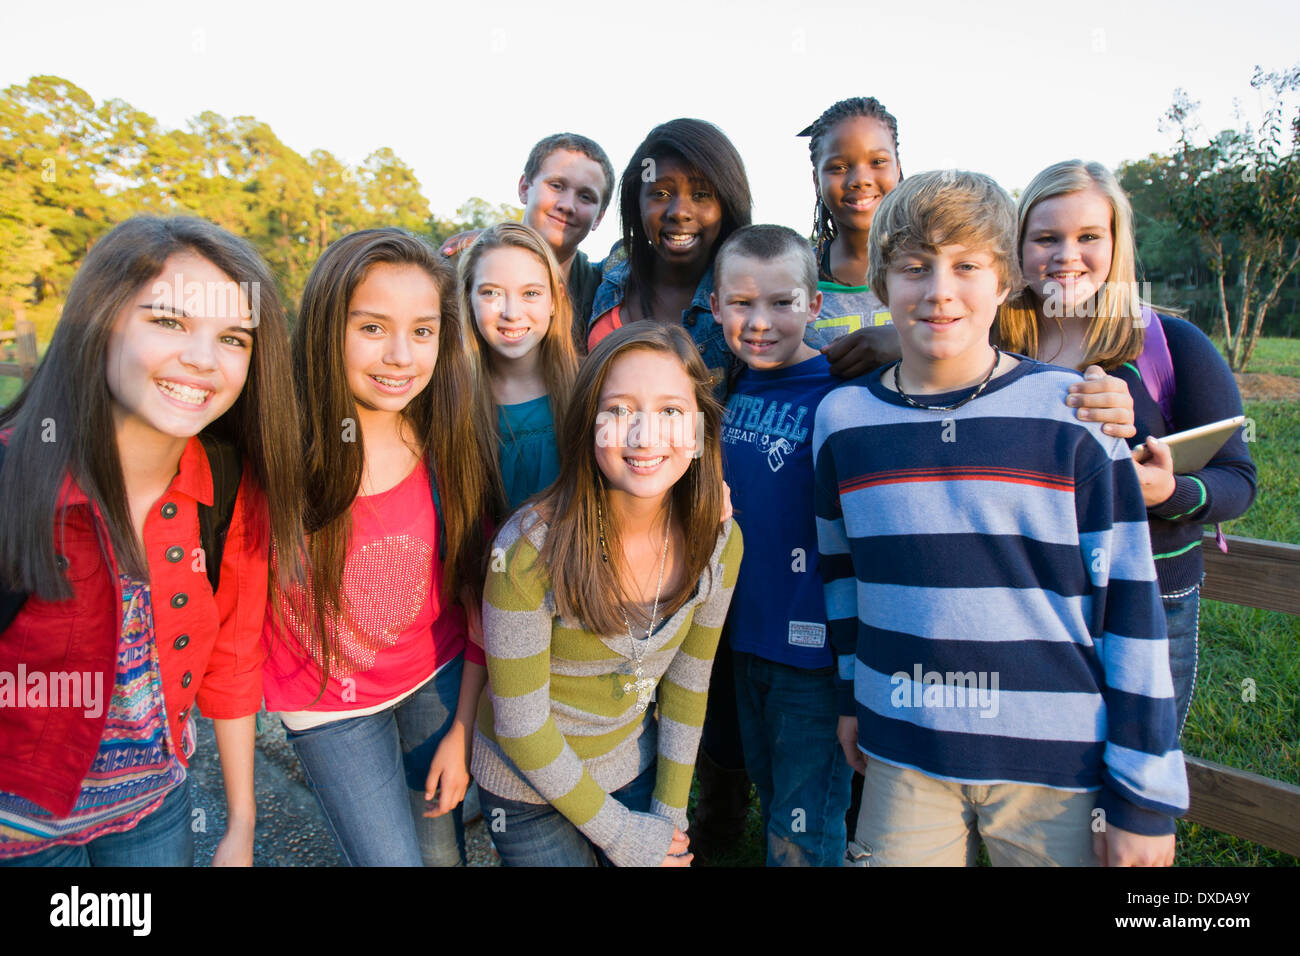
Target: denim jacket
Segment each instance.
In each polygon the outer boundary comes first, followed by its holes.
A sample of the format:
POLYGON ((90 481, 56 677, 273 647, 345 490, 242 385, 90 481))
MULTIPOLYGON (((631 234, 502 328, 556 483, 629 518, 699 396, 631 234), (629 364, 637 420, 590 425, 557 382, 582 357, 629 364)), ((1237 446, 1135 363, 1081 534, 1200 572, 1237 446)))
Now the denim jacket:
MULTIPOLYGON (((682 312, 681 323, 696 345, 713 378, 715 397, 725 404, 732 371, 736 361, 726 344, 721 325, 714 321, 709 299, 713 289, 713 270, 711 265, 700 280, 690 306, 682 312)), ((630 266, 626 260, 607 270, 596 293, 588 326, 588 332, 595 322, 624 300, 630 266)))

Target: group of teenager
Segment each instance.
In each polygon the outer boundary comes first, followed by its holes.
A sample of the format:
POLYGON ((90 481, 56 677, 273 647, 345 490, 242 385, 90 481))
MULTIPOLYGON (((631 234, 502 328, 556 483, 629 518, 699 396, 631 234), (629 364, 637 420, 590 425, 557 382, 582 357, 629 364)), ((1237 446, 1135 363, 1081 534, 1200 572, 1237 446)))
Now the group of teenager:
POLYGON ((453 238, 440 250, 399 229, 364 230, 335 240, 311 270, 291 331, 271 273, 249 243, 201 219, 135 217, 90 248, 35 377, 0 415, 0 865, 190 865, 194 854, 188 774, 196 710, 213 720, 229 811, 215 864, 252 863, 255 713, 277 713, 344 859, 351 865, 463 865, 462 802, 473 779, 493 843, 506 865, 690 865, 700 849, 714 855, 742 830, 751 779, 758 795, 769 865, 972 864, 981 839, 993 864, 1170 865, 1188 788, 1178 740, 1195 685, 1202 526, 1240 516, 1254 498, 1255 470, 1239 434, 1195 474, 1176 474, 1163 435, 1241 413, 1239 392, 1213 344, 1188 321, 1156 313, 1138 296, 1131 208, 1111 173, 1097 163, 1059 162, 1034 178, 1016 205, 990 177, 961 171, 902 176, 896 121, 875 98, 838 101, 807 129, 816 191, 813 241, 783 226, 753 224, 744 162, 716 125, 685 118, 658 125, 635 150, 619 182, 603 149, 586 137, 559 133, 534 146, 518 185, 524 220, 453 238), (622 240, 601 264, 577 250, 618 193, 622 240), (102 682, 102 707, 67 691, 102 682))

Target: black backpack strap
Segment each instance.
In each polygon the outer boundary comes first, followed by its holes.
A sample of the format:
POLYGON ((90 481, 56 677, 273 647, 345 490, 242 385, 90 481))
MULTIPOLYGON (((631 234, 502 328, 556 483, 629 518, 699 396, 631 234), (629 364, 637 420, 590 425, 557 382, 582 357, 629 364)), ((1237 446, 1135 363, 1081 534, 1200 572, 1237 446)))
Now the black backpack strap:
MULTIPOLYGON (((28 596, 26 591, 13 591, 0 586, 0 633, 7 630, 22 608, 28 596)), ((5 442, 0 442, 0 469, 3 469, 6 449, 5 442)))
POLYGON ((204 551, 207 576, 214 594, 218 588, 225 541, 233 516, 234 506, 242 475, 242 461, 238 450, 234 445, 203 433, 199 437, 206 453, 213 481, 213 506, 198 505, 200 544, 204 551))

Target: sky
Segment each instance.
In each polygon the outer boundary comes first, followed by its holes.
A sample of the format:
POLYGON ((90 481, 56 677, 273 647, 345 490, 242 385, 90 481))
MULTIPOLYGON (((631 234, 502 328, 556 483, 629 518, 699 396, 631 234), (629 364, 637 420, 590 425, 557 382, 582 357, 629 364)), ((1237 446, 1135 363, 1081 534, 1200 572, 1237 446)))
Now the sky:
MULTIPOLYGON (((531 144, 547 134, 569 129, 600 141, 619 173, 652 126, 681 115, 711 120, 728 134, 745 160, 755 200, 754 222, 777 222, 810 231, 814 198, 807 141, 795 136, 836 99, 873 94, 897 117, 903 174, 953 166, 991 173, 1006 189, 1021 189, 1039 169, 1064 158, 1096 159, 1110 166, 1171 148, 1173 137, 1158 128, 1178 86, 1200 101, 1207 130, 1233 125, 1234 99, 1249 116, 1262 112, 1260 96, 1248 86, 1254 65, 1277 71, 1300 61, 1300 5, 1292 0, 1158 3, 976 3, 947 0, 838 3, 755 0, 593 2, 315 3, 310 6, 273 1, 62 2, 6 4, 0 19, 6 54, 0 62, 0 87, 48 73, 73 81, 98 101, 119 97, 175 129, 204 110, 257 117, 303 156, 320 147, 353 164, 385 145, 414 168, 434 212, 447 217, 469 196, 517 204, 516 185, 531 144)), ((617 210, 613 208, 582 248, 599 257, 618 236, 617 210)))

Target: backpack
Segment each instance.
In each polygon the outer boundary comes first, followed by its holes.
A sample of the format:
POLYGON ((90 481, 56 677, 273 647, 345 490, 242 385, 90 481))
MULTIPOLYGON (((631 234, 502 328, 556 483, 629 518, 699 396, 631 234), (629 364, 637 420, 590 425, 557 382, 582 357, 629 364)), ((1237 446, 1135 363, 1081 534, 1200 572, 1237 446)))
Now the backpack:
POLYGON ((1142 317, 1146 324, 1143 350, 1136 360, 1136 366, 1145 388, 1160 408, 1167 428, 1172 428, 1172 401, 1176 388, 1172 358, 1160 318, 1151 308, 1143 306, 1142 317))
MULTIPOLYGON (((1176 387, 1172 358, 1160 318, 1154 310, 1144 306, 1141 313, 1146 323, 1143 349, 1136 361, 1136 367, 1147 391, 1160 408, 1167 430, 1173 429, 1172 402, 1176 387)), ((1216 544, 1222 553, 1228 553, 1228 545, 1220 523, 1215 523, 1216 544)))
MULTIPOLYGON (((238 449, 226 442, 201 434, 200 439, 207 456, 212 477, 214 494, 212 506, 198 505, 198 516, 201 546, 205 556, 206 572, 213 594, 218 589, 225 542, 231 521, 242 473, 242 462, 238 449)), ((0 588, 0 633, 6 630, 21 610, 28 596, 28 592, 0 588)), ((6 446, 0 442, 0 468, 4 463, 6 446)))

